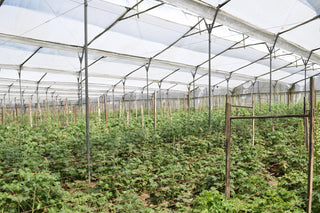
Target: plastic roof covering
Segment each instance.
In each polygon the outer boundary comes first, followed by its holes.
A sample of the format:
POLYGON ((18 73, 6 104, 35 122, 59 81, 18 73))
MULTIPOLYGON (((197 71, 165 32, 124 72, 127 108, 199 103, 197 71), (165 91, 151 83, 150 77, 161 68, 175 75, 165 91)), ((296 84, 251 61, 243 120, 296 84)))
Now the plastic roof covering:
MULTIPOLYGON (((88 0, 89 79, 89 97, 94 98, 114 89, 115 95, 122 95, 125 87, 125 92, 140 94, 144 92, 147 84, 145 66, 152 57, 149 73, 149 91, 158 91, 161 82, 161 89, 176 92, 186 92, 193 78, 191 73, 197 71, 195 75, 195 86, 204 89, 208 86, 208 35, 202 14, 176 7, 171 0, 88 0)), ((85 73, 80 58, 84 42, 83 23, 83 0, 5 0, 0 8, 0 24, 0 99, 10 96, 12 102, 14 98, 19 101, 18 71, 21 67, 22 88, 24 99, 35 99, 38 80, 39 95, 42 100, 48 97, 78 99, 78 83, 79 73, 85 73)), ((227 26, 216 23, 212 33, 212 85, 233 89, 256 79, 263 82, 269 82, 269 54, 264 41, 248 36, 249 32, 240 32, 227 26), (231 77, 228 86, 226 79, 231 77)), ((244 22, 271 33, 276 34, 316 16, 319 12, 319 2, 315 0, 262 0, 258 1, 240 0, 230 0, 221 10, 244 22)), ((272 60, 273 80, 288 86, 295 83, 303 85, 304 67, 301 56, 276 46, 272 60)), ((281 35, 282 38, 309 51, 320 47, 320 21, 319 18, 281 35)), ((308 64, 307 77, 316 75, 320 72, 318 63, 312 57, 308 64)), ((217 7, 223 0, 187 0, 210 7, 217 7)), ((313 56, 317 55, 320 51, 314 51, 313 56)), ((213 20, 205 19, 209 23, 213 20)))

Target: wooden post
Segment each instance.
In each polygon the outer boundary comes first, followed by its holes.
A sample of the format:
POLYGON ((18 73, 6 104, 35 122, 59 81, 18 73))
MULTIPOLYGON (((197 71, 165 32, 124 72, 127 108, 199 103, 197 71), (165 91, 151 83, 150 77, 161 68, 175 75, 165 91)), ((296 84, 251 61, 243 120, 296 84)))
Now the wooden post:
POLYGON ((56 109, 55 100, 53 100, 52 107, 52 117, 55 118, 55 111, 56 109))
MULTIPOLYGON (((307 149, 308 149, 309 145, 308 140, 308 119, 306 116, 304 119, 303 117, 304 133, 304 143, 307 149)), ((305 96, 304 98, 304 114, 306 114, 307 110, 306 111, 307 107, 307 100, 305 96)))
POLYGON ((42 114, 40 104, 38 104, 38 109, 40 120, 41 125, 42 123, 42 114))
POLYGON ((226 99, 225 118, 225 128, 226 146, 225 150, 226 154, 226 159, 225 178, 225 197, 226 199, 230 197, 230 175, 231 157, 231 118, 230 120, 231 114, 231 105, 229 102, 229 98, 227 94, 226 99))
POLYGON ((60 107, 58 105, 57 114, 57 121, 59 125, 60 123, 60 107))
POLYGON ((121 115, 122 111, 121 113, 122 109, 121 104, 121 100, 119 100, 119 118, 121 118, 121 115))
MULTIPOLYGON (((162 94, 160 97, 160 107, 161 117, 163 117, 163 109, 164 111, 163 107, 162 98, 162 94)), ((161 94, 161 91, 160 92, 161 94)))
POLYGON ((311 213, 312 211, 312 200, 313 174, 314 154, 314 130, 315 108, 315 104, 314 99, 315 101, 314 82, 314 77, 313 77, 311 78, 310 79, 310 102, 309 121, 309 155, 308 174, 308 187, 307 192, 308 196, 307 205, 307 213, 311 213))
POLYGON ((188 88, 188 120, 190 123, 190 114, 191 108, 190 110, 191 106, 190 95, 191 92, 190 91, 190 85, 188 88))
POLYGON ((1 107, 1 124, 5 123, 4 122, 3 120, 4 116, 4 107, 1 107))
POLYGON ((156 112, 157 114, 156 107, 156 92, 154 92, 153 101, 153 107, 154 121, 154 130, 156 130, 157 124, 157 117, 156 112))
POLYGON ((138 115, 137 102, 137 97, 135 95, 135 111, 136 113, 135 114, 136 119, 138 115))
POLYGON ((12 119, 13 117, 12 122, 16 121, 15 120, 15 112, 16 111, 12 110, 12 119))
POLYGON ((172 123, 172 118, 171 107, 171 103, 169 99, 168 103, 169 107, 169 114, 171 125, 172 123))
POLYGON ((68 118, 68 99, 66 98, 65 108, 66 118, 66 125, 67 127, 69 123, 68 118))
POLYGON ((75 124, 76 120, 76 114, 77 108, 76 110, 76 105, 74 105, 73 108, 73 121, 75 124))
POLYGON ((29 113, 30 123, 30 127, 33 127, 32 116, 32 111, 31 100, 29 100, 29 113))
POLYGON ((45 116, 46 119, 45 119, 47 123, 48 119, 48 115, 47 106, 46 100, 42 101, 44 102, 44 108, 43 112, 45 116))
POLYGON ((129 109, 126 110, 126 115, 127 125, 129 125, 130 116, 129 109))
POLYGON ((141 118, 142 128, 144 128, 144 112, 143 105, 141 102, 141 118))
POLYGON ((113 98, 113 116, 115 119, 115 102, 113 98))
MULTIPOLYGON (((254 147, 255 143, 255 119, 252 119, 252 144, 254 147)), ((251 96, 252 102, 252 116, 255 116, 255 111, 254 113, 255 107, 255 105, 254 96, 252 92, 252 98, 251 96)))
POLYGON ((98 121, 101 122, 101 117, 100 104, 100 98, 97 98, 97 105, 98 117, 98 121))
POLYGON ((104 95, 104 104, 105 118, 105 122, 107 128, 108 113, 107 115, 107 97, 105 93, 104 95))
POLYGON ((183 104, 183 110, 185 113, 186 109, 186 95, 184 95, 183 104))
POLYGON ((17 104, 15 104, 15 109, 16 119, 17 123, 19 123, 18 110, 17 104))

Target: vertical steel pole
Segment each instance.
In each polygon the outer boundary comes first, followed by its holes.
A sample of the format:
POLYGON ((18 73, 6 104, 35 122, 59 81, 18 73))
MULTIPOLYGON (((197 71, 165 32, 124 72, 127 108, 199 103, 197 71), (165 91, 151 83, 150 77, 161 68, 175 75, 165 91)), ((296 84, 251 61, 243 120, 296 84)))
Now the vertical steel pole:
POLYGON ((22 117, 23 119, 23 112, 24 114, 23 105, 22 94, 22 90, 21 86, 22 88, 21 83, 21 66, 18 72, 19 80, 19 86, 20 100, 20 106, 21 104, 20 108, 22 117))
POLYGON ((208 63, 209 63, 208 67, 209 65, 208 82, 208 95, 209 101, 208 99, 209 103, 208 101, 209 107, 209 133, 211 130, 211 34, 213 25, 209 25, 208 28, 209 41, 208 46, 209 44, 208 50, 209 48, 208 52, 209 50, 208 55, 209 59, 208 63))
POLYGON ((87 163, 88 179, 88 183, 91 184, 91 180, 90 161, 90 151, 89 132, 89 103, 88 84, 88 36, 87 9, 88 5, 87 0, 84 0, 84 36, 85 44, 84 42, 85 70, 85 87, 86 111, 86 138, 87 158, 87 163))
POLYGON ((151 57, 149 60, 149 63, 145 66, 146 72, 146 78, 147 86, 146 84, 147 90, 147 114, 149 117, 149 69, 151 61, 151 57))
POLYGON ((229 97, 230 96, 226 95, 226 99, 225 118, 225 129, 226 145, 225 150, 226 154, 226 158, 225 177, 225 197, 226 199, 230 197, 230 179, 231 161, 231 118, 230 120, 231 114, 231 103, 229 103, 229 97))
POLYGON ((269 94, 270 92, 269 96, 270 98, 269 107, 269 112, 271 112, 272 97, 271 99, 272 95, 272 50, 270 50, 270 56, 269 54, 270 58, 270 66, 269 64, 270 68, 270 89, 269 94))
POLYGON ((312 202, 313 174, 314 154, 314 132, 315 112, 315 102, 314 81, 314 77, 313 77, 311 78, 310 79, 310 102, 309 121, 309 154, 308 173, 308 183, 307 192, 308 196, 307 203, 307 213, 311 213, 312 211, 312 202))

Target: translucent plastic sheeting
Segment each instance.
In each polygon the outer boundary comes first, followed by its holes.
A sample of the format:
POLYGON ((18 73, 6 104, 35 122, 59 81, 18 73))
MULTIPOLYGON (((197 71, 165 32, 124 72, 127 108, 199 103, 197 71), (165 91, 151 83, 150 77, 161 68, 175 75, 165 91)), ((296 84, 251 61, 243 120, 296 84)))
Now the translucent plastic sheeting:
POLYGON ((20 44, 12 43, 8 42, 4 42, 0 41, 0 64, 8 64, 19 65, 33 52, 37 49, 37 47, 24 45, 20 44))
POLYGON ((282 35, 282 37, 295 43, 301 45, 310 50, 320 47, 320 39, 319 41, 320 35, 320 21, 319 19, 311 22, 293 30, 286 33, 282 35))
POLYGON ((314 11, 309 7, 298 0, 280 0, 282 1, 274 0, 258 1, 244 0, 239 1, 231 1, 221 9, 241 19, 261 28, 273 33, 277 33, 303 22, 311 18, 316 15, 315 11, 314 11))

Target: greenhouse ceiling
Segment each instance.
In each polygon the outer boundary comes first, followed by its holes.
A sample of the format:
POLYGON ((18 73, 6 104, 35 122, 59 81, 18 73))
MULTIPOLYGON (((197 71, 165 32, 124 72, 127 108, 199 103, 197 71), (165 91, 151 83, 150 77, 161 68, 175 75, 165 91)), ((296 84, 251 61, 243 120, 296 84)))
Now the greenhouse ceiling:
MULTIPOLYGON (((305 72, 307 78, 320 74, 320 18, 320 3, 316 0, 262 0, 258 1, 242 0, 223 1, 219 0, 88 0, 89 97, 94 98, 113 91, 117 95, 122 95, 125 87, 125 93, 138 94, 145 92, 146 86, 151 91, 160 91, 187 92, 190 86, 202 89, 208 88, 209 56, 209 33, 207 29, 217 15, 211 33, 211 83, 213 87, 227 88, 231 91, 238 87, 258 81, 268 83, 270 79, 270 60, 272 73, 272 83, 286 85, 289 89, 293 85, 304 86, 305 72), (146 69, 148 70, 148 84, 146 80, 146 69)), ((21 92, 25 100, 34 99, 37 90, 41 100, 53 97, 62 99, 77 100, 84 78, 83 48, 84 44, 84 5, 83 0, 0 0, 0 89, 0 101, 20 100, 19 74, 21 78, 21 92)))

